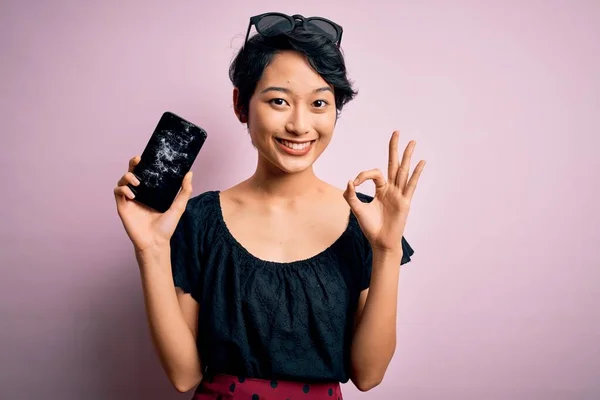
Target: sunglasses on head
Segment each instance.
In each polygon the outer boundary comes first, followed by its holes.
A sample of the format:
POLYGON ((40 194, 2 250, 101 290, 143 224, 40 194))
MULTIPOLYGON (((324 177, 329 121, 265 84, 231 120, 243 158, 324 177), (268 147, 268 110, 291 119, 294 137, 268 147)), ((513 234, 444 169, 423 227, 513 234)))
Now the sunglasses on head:
POLYGON ((245 43, 248 41, 250 30, 253 24, 260 35, 268 37, 283 33, 288 33, 294 30, 297 26, 302 25, 306 31, 325 35, 331 39, 334 44, 340 46, 343 30, 341 26, 327 19, 319 17, 312 17, 306 18, 298 14, 290 16, 280 13, 270 12, 251 17, 246 36, 245 43))

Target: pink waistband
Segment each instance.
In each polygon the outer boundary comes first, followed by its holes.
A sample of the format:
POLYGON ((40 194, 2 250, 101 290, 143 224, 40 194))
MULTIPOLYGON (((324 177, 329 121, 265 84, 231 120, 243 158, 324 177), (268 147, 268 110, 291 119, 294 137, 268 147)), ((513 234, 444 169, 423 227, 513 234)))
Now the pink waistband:
POLYGON ((339 382, 326 383, 322 382, 318 383, 307 383, 285 380, 267 380, 252 378, 245 378, 222 374, 218 374, 210 377, 205 377, 196 391, 193 400, 235 400, 239 399, 250 400, 295 400, 299 399, 308 400, 343 400, 339 382))

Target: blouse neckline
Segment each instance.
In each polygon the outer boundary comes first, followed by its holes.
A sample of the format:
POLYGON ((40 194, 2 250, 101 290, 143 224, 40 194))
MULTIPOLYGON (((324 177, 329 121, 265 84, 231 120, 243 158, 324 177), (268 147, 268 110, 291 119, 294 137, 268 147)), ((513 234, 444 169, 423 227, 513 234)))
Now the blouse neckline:
POLYGON ((352 211, 349 212, 348 221, 344 230, 334 242, 321 251, 307 258, 286 262, 267 260, 257 257, 244 247, 233 235, 229 229, 224 219, 221 203, 221 192, 218 190, 213 191, 217 222, 221 227, 224 232, 225 239, 229 241, 230 245, 240 250, 247 258, 252 260, 256 263, 264 266, 280 268, 289 268, 302 267, 328 257, 333 248, 344 239, 349 232, 353 221, 355 217, 352 211))

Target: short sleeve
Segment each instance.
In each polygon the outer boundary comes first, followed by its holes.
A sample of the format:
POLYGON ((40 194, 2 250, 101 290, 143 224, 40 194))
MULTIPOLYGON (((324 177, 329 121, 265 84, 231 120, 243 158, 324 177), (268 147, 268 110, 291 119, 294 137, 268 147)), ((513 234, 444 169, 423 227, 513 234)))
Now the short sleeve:
POLYGON ((182 215, 170 240, 172 273, 175 286, 180 288, 186 293, 190 293, 194 298, 199 299, 198 287, 199 277, 201 269, 200 263, 198 218, 195 218, 192 201, 188 201, 186 209, 182 215))
MULTIPOLYGON (((372 249, 367 237, 361 232, 361 240, 360 240, 362 267, 361 269, 362 273, 360 283, 360 289, 361 291, 369 288, 371 279, 372 269, 372 249)), ((401 239, 401 243, 403 254, 400 265, 410 262, 414 253, 413 249, 404 236, 401 239)), ((366 202, 372 201, 373 197, 358 192, 357 195, 361 201, 366 202)))
MULTIPOLYGON (((361 291, 369 288, 370 284, 371 277, 372 271, 372 252, 371 245, 365 237, 363 245, 364 247, 363 255, 364 253, 363 264, 363 274, 361 284, 361 291)), ((401 240, 402 250, 403 248, 403 254, 400 265, 406 264, 411 261, 411 257, 414 253, 413 249, 405 238, 404 235, 401 240)))

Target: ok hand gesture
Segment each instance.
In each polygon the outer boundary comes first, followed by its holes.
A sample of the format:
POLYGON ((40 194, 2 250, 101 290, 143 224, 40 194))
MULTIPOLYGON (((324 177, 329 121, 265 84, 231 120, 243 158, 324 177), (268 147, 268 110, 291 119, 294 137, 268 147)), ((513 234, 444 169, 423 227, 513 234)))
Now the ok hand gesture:
POLYGON ((409 180, 409 174, 411 158, 417 142, 411 140, 404 151, 400 164, 398 158, 398 148, 399 134, 396 130, 392 135, 389 144, 388 176, 387 182, 380 170, 362 171, 353 182, 349 180, 344 196, 357 218, 363 232, 369 241, 374 251, 397 252, 402 252, 401 242, 408 216, 412 199, 420 176, 425 164, 424 160, 419 161, 409 180), (373 180, 376 188, 374 199, 369 203, 363 203, 356 195, 355 188, 368 180, 373 180))

